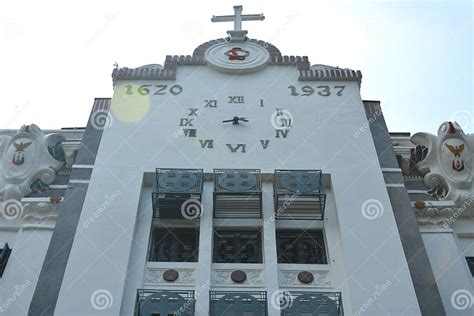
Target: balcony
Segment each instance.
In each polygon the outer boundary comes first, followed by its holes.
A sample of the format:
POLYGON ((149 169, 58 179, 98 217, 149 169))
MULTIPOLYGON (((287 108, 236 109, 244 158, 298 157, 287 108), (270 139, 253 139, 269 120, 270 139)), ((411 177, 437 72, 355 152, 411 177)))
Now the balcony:
POLYGON ((261 177, 259 169, 214 169, 214 218, 226 218, 257 219, 262 217, 262 200, 261 177))
POLYGON ((326 196, 323 192, 322 181, 322 170, 275 170, 274 181, 274 192, 275 214, 276 219, 292 219, 323 220, 325 206, 326 196))
POLYGON ((162 219, 199 219, 201 211, 201 201, 203 182, 203 173, 202 169, 156 169, 156 174, 152 198, 154 217, 162 219))
POLYGON ((340 292, 306 292, 286 291, 281 304, 281 316, 306 315, 311 315, 344 316, 343 312, 342 301, 340 292))
POLYGON ((134 316, 172 315, 194 315, 195 305, 194 291, 182 291, 160 290, 152 290, 138 289, 134 316))
POLYGON ((267 315, 267 300, 265 291, 244 291, 225 292, 223 291, 210 291, 210 308, 209 315, 213 316, 230 315, 263 316, 267 315))

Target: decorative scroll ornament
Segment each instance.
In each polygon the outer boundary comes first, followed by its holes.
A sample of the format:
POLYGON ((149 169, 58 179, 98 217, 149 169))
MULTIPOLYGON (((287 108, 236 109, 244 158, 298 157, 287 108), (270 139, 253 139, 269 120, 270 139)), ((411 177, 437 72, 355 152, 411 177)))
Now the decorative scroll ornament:
POLYGON ((12 199, 19 201, 23 197, 33 192, 46 190, 50 184, 54 181, 57 171, 62 168, 65 162, 65 156, 61 144, 65 139, 61 134, 52 134, 44 135, 38 126, 32 124, 30 125, 23 125, 19 130, 17 134, 12 137, 4 135, 0 137, 0 203, 12 199))
POLYGON ((416 157, 416 167, 424 176, 424 184, 431 189, 428 192, 438 199, 454 200, 456 206, 461 207, 468 201, 472 200, 474 196, 474 191, 472 185, 473 176, 472 167, 472 151, 474 144, 474 134, 465 134, 456 122, 444 122, 438 130, 438 136, 427 133, 418 133, 412 136, 411 141, 417 145, 415 152, 419 153, 416 157))

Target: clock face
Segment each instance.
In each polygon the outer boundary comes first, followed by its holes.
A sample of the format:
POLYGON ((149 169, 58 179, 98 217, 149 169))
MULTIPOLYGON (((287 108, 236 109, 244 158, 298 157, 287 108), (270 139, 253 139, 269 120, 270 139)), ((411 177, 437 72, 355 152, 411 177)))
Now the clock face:
POLYGON ((179 118, 177 134, 190 142, 198 142, 201 149, 206 150, 216 148, 223 148, 230 153, 244 154, 251 150, 266 150, 272 141, 284 141, 289 138, 293 127, 294 119, 290 111, 281 107, 266 107, 265 99, 246 100, 246 95, 231 95, 224 99, 205 99, 201 107, 189 107, 187 115, 179 118), (211 138, 199 137, 203 135, 211 135, 209 130, 218 130, 219 134, 211 138))
POLYGON ((201 151, 208 151, 216 148, 230 154, 243 154, 270 151, 281 156, 281 148, 286 148, 290 150, 305 145, 306 138, 318 132, 317 123, 321 118, 319 104, 324 103, 324 99, 342 99, 345 85, 314 85, 305 84, 293 85, 289 82, 285 82, 280 85, 270 88, 263 94, 259 91, 263 87, 246 87, 237 93, 233 93, 237 90, 224 87, 219 96, 214 98, 204 98, 196 105, 195 101, 183 104, 180 117, 176 119, 176 130, 173 135, 178 139, 193 144, 201 151))

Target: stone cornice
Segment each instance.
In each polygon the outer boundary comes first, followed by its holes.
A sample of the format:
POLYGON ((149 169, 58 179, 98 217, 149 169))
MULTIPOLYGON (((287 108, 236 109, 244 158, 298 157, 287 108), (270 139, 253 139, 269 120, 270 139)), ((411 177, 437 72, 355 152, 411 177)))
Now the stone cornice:
MULTIPOLYGON (((163 68, 156 65, 147 65, 133 69, 128 67, 114 69, 112 73, 113 83, 114 87, 118 80, 176 80, 177 65, 206 65, 205 54, 206 50, 212 46, 227 41, 222 38, 206 42, 200 45, 194 50, 193 55, 167 55, 163 68)), ((295 66, 298 73, 298 80, 303 81, 357 81, 360 85, 362 77, 361 72, 349 69, 345 69, 334 67, 327 67, 323 69, 310 69, 311 67, 307 56, 290 56, 282 55, 277 47, 267 42, 249 38, 248 42, 262 46, 269 52, 270 56, 269 64, 279 66, 295 66)))
POLYGON ((63 198, 59 197, 52 197, 50 198, 23 198, 19 205, 18 212, 16 217, 6 218, 0 216, 0 231, 16 231, 20 229, 27 230, 54 230, 59 210, 59 205, 63 198))
POLYGON ((299 80, 302 81, 356 81, 361 83, 362 75, 361 71, 356 71, 348 69, 324 69, 320 70, 299 70, 299 80))
POLYGON ((60 201, 56 203, 46 202, 30 202, 24 205, 23 221, 23 225, 22 223, 23 230, 53 230, 55 227, 56 221, 58 214, 60 201))
POLYGON ((439 202, 426 202, 425 207, 415 206, 418 202, 413 202, 413 209, 415 213, 419 225, 423 227, 435 227, 450 230, 453 223, 459 218, 469 219, 473 218, 472 216, 465 208, 456 206, 453 201, 443 201, 439 202))

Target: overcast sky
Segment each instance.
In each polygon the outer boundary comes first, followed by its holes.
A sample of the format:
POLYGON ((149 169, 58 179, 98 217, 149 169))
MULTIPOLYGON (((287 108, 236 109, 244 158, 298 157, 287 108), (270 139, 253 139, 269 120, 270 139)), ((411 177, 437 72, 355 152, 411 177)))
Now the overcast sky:
POLYGON ((272 42, 284 55, 308 55, 312 64, 324 64, 362 70, 363 76, 361 92, 363 99, 380 100, 389 129, 393 132, 406 131, 410 132, 423 131, 435 133, 442 121, 457 120, 467 132, 473 132, 474 116, 473 96, 473 6, 471 0, 429 1, 422 0, 398 1, 280 1, 217 0, 185 1, 55 1, 5 1, 0 11, 0 25, 1 101, 0 128, 19 128, 22 124, 35 123, 43 129, 86 125, 94 97, 112 97, 111 74, 114 62, 132 68, 151 63, 163 64, 166 55, 192 54, 193 49, 205 41, 226 36, 225 31, 232 28, 231 23, 210 23, 211 15, 233 14, 232 5, 243 4, 245 13, 265 13, 265 22, 244 22, 244 29, 249 30, 249 37, 272 42))

